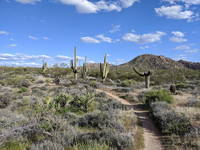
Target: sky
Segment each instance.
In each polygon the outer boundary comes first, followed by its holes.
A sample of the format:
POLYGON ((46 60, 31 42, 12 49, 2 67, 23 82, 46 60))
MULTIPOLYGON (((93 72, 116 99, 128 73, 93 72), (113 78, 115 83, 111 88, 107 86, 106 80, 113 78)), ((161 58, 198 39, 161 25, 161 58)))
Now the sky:
POLYGON ((47 61, 49 65, 64 63, 68 64, 73 55, 73 50, 76 46, 80 62, 78 63, 83 63, 83 59, 86 55, 89 62, 101 62, 107 53, 109 62, 113 64, 120 64, 131 60, 139 55, 146 54, 153 54, 166 56, 176 60, 182 59, 196 62, 200 62, 200 9, 200 0, 0 0, 0 65, 15 66, 41 66, 43 61, 47 61))

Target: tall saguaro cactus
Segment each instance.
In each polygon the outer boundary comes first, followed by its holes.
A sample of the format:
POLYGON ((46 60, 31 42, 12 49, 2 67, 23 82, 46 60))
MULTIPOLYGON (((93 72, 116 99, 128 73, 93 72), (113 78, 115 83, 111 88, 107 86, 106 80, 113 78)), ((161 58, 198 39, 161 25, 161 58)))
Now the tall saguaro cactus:
POLYGON ((48 66, 47 64, 48 63, 43 60, 42 71, 43 72, 45 72, 46 71, 48 66))
POLYGON ((78 66, 77 68, 78 60, 76 52, 76 46, 74 49, 74 60, 71 60, 71 68, 74 74, 75 81, 76 80, 77 80, 78 66))
POLYGON ((148 88, 150 87, 150 79, 151 71, 146 72, 142 73, 138 72, 134 66, 133 69, 138 75, 145 77, 145 87, 148 88))
POLYGON ((87 74, 88 70, 87 65, 87 57, 85 57, 85 62, 83 64, 81 72, 82 78, 85 79, 87 78, 87 74))
POLYGON ((100 63, 100 71, 103 83, 105 81, 110 70, 109 65, 107 62, 107 55, 105 55, 104 58, 104 63, 102 63, 104 64, 100 63))

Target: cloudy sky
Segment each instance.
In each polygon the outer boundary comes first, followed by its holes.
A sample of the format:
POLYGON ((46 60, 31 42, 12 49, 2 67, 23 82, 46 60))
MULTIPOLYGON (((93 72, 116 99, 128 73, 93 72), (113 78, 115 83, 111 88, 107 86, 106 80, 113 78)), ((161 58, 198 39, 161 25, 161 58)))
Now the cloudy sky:
POLYGON ((58 63, 68 63, 73 54, 73 49, 76 45, 80 61, 86 55, 90 62, 101 62, 105 53, 108 53, 110 63, 119 64, 128 61, 137 56, 146 53, 166 56, 177 60, 182 59, 193 61, 200 61, 200 0, 0 0, 0 65, 35 66, 39 66, 43 60, 47 61, 51 64, 58 63))

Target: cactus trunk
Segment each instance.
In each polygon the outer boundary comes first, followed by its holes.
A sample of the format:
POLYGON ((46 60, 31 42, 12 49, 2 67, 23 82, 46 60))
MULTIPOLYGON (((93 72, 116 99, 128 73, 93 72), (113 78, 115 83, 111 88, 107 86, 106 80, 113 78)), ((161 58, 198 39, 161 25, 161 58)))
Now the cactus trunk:
POLYGON ((102 63, 104 64, 100 63, 100 71, 102 79, 102 82, 106 82, 105 81, 109 72, 109 64, 107 62, 107 55, 105 55, 104 59, 104 63, 102 63))
POLYGON ((85 62, 83 64, 81 74, 82 74, 82 78, 85 79, 87 78, 87 70, 88 72, 87 63, 87 57, 85 57, 85 62))
POLYGON ((76 46, 74 49, 74 60, 71 60, 71 68, 74 74, 75 81, 76 79, 77 81, 78 75, 77 76, 78 71, 77 66, 78 60, 76 52, 76 46))
POLYGON ((150 74, 149 76, 145 76, 145 87, 148 88, 150 87, 150 74))
POLYGON ((133 70, 139 75, 145 77, 145 88, 149 88, 150 86, 150 78, 151 72, 150 71, 142 73, 138 72, 133 66, 133 70))

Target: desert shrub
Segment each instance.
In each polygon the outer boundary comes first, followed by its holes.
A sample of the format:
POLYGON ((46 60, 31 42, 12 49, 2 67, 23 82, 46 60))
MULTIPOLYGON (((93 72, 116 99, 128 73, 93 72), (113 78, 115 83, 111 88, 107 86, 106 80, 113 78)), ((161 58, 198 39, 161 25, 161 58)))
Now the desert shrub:
POLYGON ((185 105, 188 107, 200 107, 200 99, 191 98, 193 99, 189 99, 185 105))
POLYGON ((25 87, 23 87, 19 88, 20 89, 16 92, 20 93, 23 93, 28 91, 29 90, 25 87))
POLYGON ((5 108, 10 104, 11 98, 8 94, 3 94, 5 95, 0 95, 0 108, 5 108))
POLYGON ((29 143, 25 143, 17 141, 9 141, 11 142, 7 142, 2 145, 0 145, 0 150, 24 150, 28 148, 29 147, 29 143))
POLYGON ((120 85, 123 87, 129 87, 135 84, 137 82, 134 80, 128 79, 130 80, 123 80, 120 85))
POLYGON ((149 106, 152 102, 161 101, 168 102, 166 103, 171 103, 173 102, 173 98, 170 93, 169 91, 163 89, 161 90, 151 90, 153 91, 146 92, 144 96, 145 96, 145 104, 149 106))
POLYGON ((75 100, 71 102, 71 105, 75 106, 76 107, 77 107, 84 112, 88 112, 93 103, 95 99, 95 95, 91 93, 88 92, 82 95, 78 96, 77 96, 73 99, 75 100))
POLYGON ((106 128, 110 128, 118 130, 123 131, 124 129, 122 125, 118 120, 119 118, 113 114, 109 112, 94 112, 87 114, 76 121, 73 123, 76 124, 81 127, 96 128, 102 130, 106 128))
POLYGON ((100 144, 96 142, 93 142, 89 143, 80 143, 68 148, 65 149, 67 150, 111 150, 109 146, 105 144, 100 144))
POLYGON ((111 147, 111 148, 119 150, 125 150, 131 148, 133 145, 133 137, 132 135, 128 133, 124 133, 118 132, 114 130, 104 130, 100 132, 86 133, 79 134, 76 140, 77 140, 77 142, 83 143, 92 142, 96 141, 101 144, 105 143, 111 147))
POLYGON ((61 144, 50 142, 52 141, 44 141, 44 142, 36 144, 32 144, 31 148, 29 149, 32 150, 64 150, 64 148, 61 144))
POLYGON ((24 79, 23 81, 23 79, 19 81, 19 85, 17 86, 28 88, 31 84, 31 83, 28 79, 24 79))
POLYGON ((65 105, 66 105, 73 101, 73 97, 70 95, 61 94, 57 96, 54 100, 56 107, 65 107, 65 105))
POLYGON ((117 101, 112 99, 108 99, 103 97, 100 97, 95 99, 99 102, 98 109, 102 111, 110 111, 116 109, 122 109, 123 108, 123 104, 121 104, 121 103, 117 101))
POLYGON ((151 109, 152 115, 154 119, 158 125, 161 130, 162 133, 165 134, 170 134, 168 135, 174 134, 179 135, 183 135, 190 132, 191 128, 192 128, 191 124, 189 120, 185 115, 180 113, 176 113, 166 102, 154 102, 156 103, 152 103, 150 107, 151 107, 151 109))

